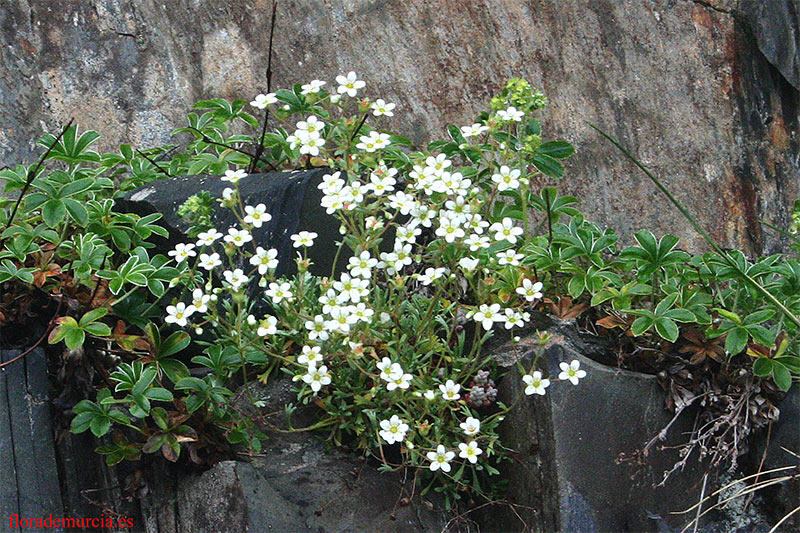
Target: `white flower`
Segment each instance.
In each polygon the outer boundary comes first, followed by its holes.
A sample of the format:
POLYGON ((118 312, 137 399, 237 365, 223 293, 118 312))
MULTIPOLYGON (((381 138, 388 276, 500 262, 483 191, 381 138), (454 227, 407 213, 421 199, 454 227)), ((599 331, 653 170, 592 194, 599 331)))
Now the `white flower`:
POLYGON ((356 145, 356 148, 370 153, 374 152, 391 144, 390 137, 388 134, 378 132, 374 130, 369 132, 369 135, 363 135, 359 137, 361 142, 356 145))
POLYGON ((266 295, 271 299, 273 303, 278 304, 282 301, 292 302, 294 299, 293 293, 290 291, 291 287, 290 283, 286 282, 279 284, 275 282, 270 282, 268 291, 265 291, 266 295))
POLYGON ((426 164, 428 168, 430 168, 435 175, 441 175, 446 169, 452 165, 452 161, 447 158, 446 154, 440 154, 437 156, 429 156, 426 160, 426 164))
POLYGON ((251 265, 258 267, 258 273, 263 276, 269 270, 275 269, 278 265, 277 256, 279 252, 275 249, 266 250, 261 247, 257 247, 255 255, 251 257, 249 261, 251 265))
POLYGON ((297 362, 308 366, 316 365, 322 362, 323 358, 321 352, 321 348, 318 346, 311 347, 311 346, 306 345, 303 346, 301 355, 298 357, 297 362))
POLYGON ((402 191, 399 191, 388 196, 389 206, 399 211, 403 215, 408 215, 417 205, 414 197, 402 191))
POLYGON ((447 451, 443 445, 438 445, 436 451, 431 451, 426 454, 428 459, 431 463, 429 467, 432 472, 440 469, 444 472, 450 472, 451 468, 450 462, 455 456, 455 452, 447 451))
POLYGON ((383 357, 380 362, 376 363, 376 367, 380 370, 380 378, 385 381, 391 381, 403 375, 403 370, 399 363, 394 363, 387 357, 383 357))
POLYGON ((352 277, 345 273, 340 274, 340 280, 333 283, 334 289, 339 292, 340 298, 340 304, 349 301, 354 303, 358 303, 362 297, 366 297, 369 293, 369 280, 352 277))
POLYGON ((425 270, 424 274, 418 274, 418 281, 423 284, 421 285, 428 286, 434 281, 442 277, 447 271, 445 267, 435 268, 430 267, 425 270))
POLYGON ((206 295, 202 290, 198 288, 193 291, 192 296, 192 305, 196 311, 202 313, 207 311, 207 304, 210 300, 210 295, 206 295))
POLYGON ((466 272, 471 272, 475 270, 479 263, 479 259, 467 256, 460 259, 458 263, 461 268, 466 272))
POLYGON ((340 94, 346 93, 349 97, 354 97, 357 95, 357 91, 365 86, 365 82, 358 79, 355 72, 351 71, 346 76, 340 75, 336 77, 336 81, 339 85, 336 91, 340 94))
POLYGON ((394 191, 394 186, 396 183, 396 179, 392 177, 398 171, 393 168, 390 170, 394 171, 390 175, 383 177, 373 172, 370 176, 370 182, 369 187, 376 196, 380 196, 385 192, 390 192, 394 191))
POLYGON ((549 379, 544 379, 541 372, 536 371, 532 373, 522 376, 522 380, 527 386, 524 391, 526 395, 538 394, 539 395, 545 395, 546 391, 545 390, 550 384, 549 379))
POLYGON ((265 109, 269 105, 274 104, 278 102, 275 93, 270 93, 266 94, 258 94, 250 104, 250 105, 259 109, 265 109))
POLYGON ((233 199, 235 193, 236 193, 235 189, 227 187, 222 191, 222 194, 223 200, 230 201, 233 199))
POLYGON ((482 454, 482 450, 478 446, 477 441, 471 441, 468 443, 460 443, 458 446, 460 450, 459 457, 466 459, 471 463, 475 464, 477 462, 479 454, 482 454))
POLYGON ((345 185, 345 181, 340 178, 341 172, 338 171, 332 174, 327 174, 323 175, 321 183, 317 187, 321 190, 326 194, 331 194, 340 191, 343 186, 345 185))
POLYGON ((257 321, 254 315, 250 314, 246 317, 246 321, 248 325, 253 326, 257 323, 257 321))
POLYGON ((519 169, 515 169, 511 170, 508 166, 502 165, 500 171, 492 176, 492 181, 497 184, 497 190, 502 191, 519 188, 520 184, 520 180, 519 180, 521 172, 519 169))
POLYGON ((332 319, 326 322, 326 329, 329 331, 337 331, 343 334, 349 333, 351 326, 358 322, 359 318, 352 313, 349 306, 343 307, 331 307, 329 315, 332 319))
POLYGON ((477 434, 480 430, 480 421, 477 419, 472 417, 468 417, 465 422, 460 424, 461 429, 464 431, 465 435, 470 436, 477 434))
POLYGON ((196 252, 192 249, 196 246, 190 243, 186 244, 180 243, 175 246, 175 249, 168 252, 168 255, 174 257, 176 262, 180 263, 184 261, 189 257, 196 256, 196 252))
POLYGON ((252 225, 257 228, 261 227, 263 223, 268 222, 273 218, 270 213, 266 213, 266 206, 262 203, 254 207, 250 206, 245 206, 244 209, 247 214, 244 218, 244 222, 252 225))
POLYGON ((470 126, 464 126, 460 128, 461 132, 464 137, 469 137, 478 136, 489 129, 489 127, 478 123, 475 123, 470 126))
POLYGON ((488 331, 488 330, 492 329, 494 322, 500 322, 505 320, 504 316, 501 313, 501 306, 498 304, 482 304, 472 317, 476 322, 481 323, 484 329, 488 331))
POLYGON ((580 363, 577 359, 568 364, 562 361, 559 365, 562 371, 558 375, 559 380, 569 380, 574 385, 578 385, 580 379, 586 377, 586 372, 580 368, 580 363))
POLYGON ((389 420, 382 420, 379 424, 381 428, 380 435, 388 444, 392 444, 403 441, 409 429, 408 425, 396 415, 393 415, 389 420))
POLYGON ((214 242, 224 235, 213 228, 205 232, 198 233, 197 239, 198 237, 197 246, 208 246, 213 245, 214 242))
POLYGON ((479 235, 474 233, 468 236, 464 241, 465 244, 469 245, 470 251, 474 252, 489 247, 491 243, 488 237, 479 235))
POLYGON ((425 391, 422 395, 425 398, 430 401, 434 400, 436 396, 436 394, 434 390, 430 389, 425 391))
POLYGON ((195 309, 193 305, 186 306, 184 303, 180 302, 173 306, 171 305, 166 307, 167 316, 163 319, 168 323, 174 323, 182 328, 187 325, 187 318, 195 312, 195 309))
POLYGON ((310 385, 312 391, 317 392, 320 390, 323 385, 327 385, 331 383, 331 377, 326 366, 324 365, 318 368, 314 366, 309 366, 306 374, 301 378, 304 382, 310 385))
POLYGON ((530 318, 530 313, 521 313, 514 310, 515 309, 507 308, 505 310, 505 329, 511 329, 515 327, 521 327, 525 325, 526 319, 530 318))
POLYGON ((324 341, 328 339, 329 335, 325 328, 325 321, 323 315, 316 315, 313 320, 305 321, 305 327, 309 332, 309 340, 317 340, 324 341))
POLYGON ((301 131, 305 131, 308 135, 312 135, 316 133, 319 137, 319 133, 324 129, 325 123, 321 121, 315 116, 311 115, 304 121, 300 121, 296 123, 297 128, 301 131))
POLYGON ((217 266, 221 265, 222 262, 218 253, 206 254, 204 253, 199 256, 199 266, 204 269, 208 271, 213 270, 217 266))
POLYGON ((378 260, 371 257, 370 253, 366 250, 364 250, 357 256, 350 257, 348 267, 350 274, 354 277, 370 278, 372 274, 372 269, 376 267, 378 260))
POLYGON ((373 116, 394 116, 394 113, 392 111, 397 105, 393 103, 387 103, 382 99, 377 99, 370 107, 373 111, 373 116))
POLYGON ((521 260, 525 257, 524 254, 518 253, 513 249, 509 249, 498 254, 498 264, 503 265, 519 266, 521 260))
POLYGON ((305 135, 299 137, 300 141, 300 154, 307 154, 313 156, 318 156, 320 152, 320 148, 326 143, 325 139, 318 136, 305 135))
POLYGON ((235 171, 229 170, 225 170, 225 175, 220 179, 223 181, 227 181, 235 184, 243 178, 247 176, 245 170, 240 169, 235 171))
POLYGON ((461 222, 456 217, 442 216, 439 221, 439 226, 435 232, 436 235, 444 238, 446 242, 451 243, 458 239, 462 239, 466 235, 461 222))
POLYGON ((301 94, 305 95, 313 93, 319 93, 320 89, 327 83, 325 81, 317 80, 315 79, 308 83, 301 86, 301 94))
POLYGON ((529 302, 533 302, 534 300, 542 298, 542 292, 543 284, 539 282, 532 283, 531 280, 526 278, 522 281, 522 285, 516 289, 516 292, 524 297, 529 302))
POLYGON ((238 247, 242 246, 246 243, 252 241, 252 235, 247 230, 243 229, 237 229, 232 227, 228 229, 228 234, 224 238, 225 242, 231 243, 238 247))
POLYGON ((396 241, 404 243, 410 243, 412 244, 416 242, 416 237, 420 235, 422 231, 415 223, 405 226, 401 226, 396 229, 396 233, 395 235, 396 241))
POLYGON ((514 106, 510 106, 505 110, 501 110, 497 112, 497 116, 503 121, 521 121, 525 114, 521 111, 517 110, 514 106))
POLYGON ((506 240, 512 244, 516 244, 518 236, 523 234, 523 229, 515 226, 513 220, 506 216, 501 222, 497 222, 491 225, 489 229, 490 231, 495 232, 495 240, 498 241, 506 240))
POLYGON ((365 303, 361 302, 354 306, 351 306, 351 310, 354 316, 358 318, 358 320, 365 322, 370 323, 375 312, 371 309, 367 307, 365 303))
POLYGON ((266 315, 260 322, 257 331, 257 336, 263 337, 277 333, 277 318, 270 315, 266 315))
POLYGON ((386 386, 388 391, 394 390, 398 388, 403 389, 408 389, 410 385, 410 381, 414 378, 410 373, 403 373, 401 369, 400 372, 393 375, 393 379, 389 380, 386 386))
POLYGON ((457 384, 452 380, 447 380, 445 384, 440 384, 439 389, 441 392, 444 399, 449 400, 457 400, 461 397, 459 393, 461 386, 457 384))
POLYGON ((233 271, 227 271, 223 272, 223 276, 227 282, 234 290, 238 290, 243 284, 247 283, 248 279, 241 269, 236 269, 233 271))
POLYGON ((296 248, 303 247, 309 247, 313 245, 313 241, 319 236, 314 232, 302 231, 298 233, 291 236, 290 238, 293 242, 293 246, 296 248))

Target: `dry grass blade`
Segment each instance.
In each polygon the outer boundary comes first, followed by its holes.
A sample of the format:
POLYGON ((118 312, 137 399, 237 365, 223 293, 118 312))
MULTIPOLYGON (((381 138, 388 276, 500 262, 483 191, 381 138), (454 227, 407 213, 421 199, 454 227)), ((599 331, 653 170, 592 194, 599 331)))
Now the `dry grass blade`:
POLYGON ((768 533, 773 533, 777 531, 779 526, 784 522, 791 516, 797 512, 800 511, 800 505, 793 510, 788 513, 778 521, 775 525, 768 533))

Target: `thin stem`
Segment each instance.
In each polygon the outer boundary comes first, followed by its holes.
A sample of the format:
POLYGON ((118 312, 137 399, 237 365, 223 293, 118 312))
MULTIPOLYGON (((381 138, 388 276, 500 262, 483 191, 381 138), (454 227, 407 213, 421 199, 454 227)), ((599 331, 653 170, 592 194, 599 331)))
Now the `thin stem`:
MULTIPOLYGON (((277 0, 273 0, 271 17, 269 43, 268 48, 268 60, 266 74, 266 79, 267 93, 271 93, 272 73, 273 40, 276 18, 277 0)), ((257 163, 259 162, 264 151, 264 144, 270 112, 269 105, 266 105, 265 112, 264 121, 260 138, 260 142, 256 148, 256 152, 252 158, 249 166, 246 172, 251 173, 255 171, 257 163)), ((268 162, 273 170, 277 170, 268 162)))
POLYGON ((7 230, 11 225, 19 207, 32 182, 38 174, 40 168, 55 146, 59 142, 66 132, 72 125, 74 118, 71 118, 67 124, 53 142, 47 149, 35 166, 28 172, 27 178, 19 197, 16 202, 4 229, 7 230))

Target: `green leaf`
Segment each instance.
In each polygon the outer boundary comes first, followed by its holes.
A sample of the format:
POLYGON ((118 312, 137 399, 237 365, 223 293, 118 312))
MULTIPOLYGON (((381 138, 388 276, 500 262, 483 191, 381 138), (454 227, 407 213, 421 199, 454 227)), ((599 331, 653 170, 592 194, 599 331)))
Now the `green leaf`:
POLYGON ((770 309, 762 309, 746 316, 743 321, 743 325, 753 325, 762 323, 768 320, 774 316, 774 310, 770 309))
POLYGON ((559 159, 570 157, 575 152, 573 145, 564 141, 552 141, 541 144, 538 148, 538 153, 554 158, 559 159))
POLYGON ((674 343, 677 339, 679 334, 679 330, 675 322, 668 318, 658 318, 655 322, 655 329, 658 335, 667 340, 674 343))
POLYGON ((85 333, 82 329, 76 328, 69 328, 66 332, 64 337, 65 343, 70 350, 76 350, 82 346, 84 342, 85 338, 85 333))
POLYGON ((168 402, 173 400, 173 395, 169 390, 159 387, 154 387, 149 389, 145 392, 145 396, 149 399, 155 401, 163 401, 168 402))
POLYGON ((72 198, 68 198, 63 200, 64 205, 71 218, 77 222, 78 224, 82 226, 86 224, 88 220, 88 210, 78 201, 72 198))
POLYGON ((67 211, 63 201, 59 199, 50 199, 42 207, 41 212, 44 222, 50 227, 57 227, 62 222, 66 215, 67 211))
POLYGON ((86 313, 82 316, 78 324, 83 327, 107 315, 109 309, 105 308, 97 308, 86 313))
POLYGON ((151 410, 150 414, 153 419, 158 427, 163 430, 168 430, 168 422, 167 413, 165 409, 161 407, 156 407, 151 410))
POLYGON ((753 371, 755 375, 761 377, 765 377, 769 376, 772 372, 773 368, 773 361, 765 357, 759 357, 754 361, 753 366, 753 371))
POLYGON ((109 430, 111 426, 111 420, 107 417, 103 415, 99 415, 101 416, 96 416, 91 420, 90 425, 91 432, 97 437, 101 437, 106 434, 109 430))
POLYGON ((728 332, 725 343, 725 348, 728 353, 732 355, 737 355, 745 349, 749 336, 747 330, 741 327, 735 327, 728 332))
POLYGON ((88 325, 83 328, 85 332, 91 335, 99 337, 105 337, 111 335, 112 331, 110 327, 103 323, 93 323, 88 325))
POLYGON ((639 336, 643 334, 653 326, 654 321, 654 317, 650 316, 641 316, 634 321, 631 327, 631 330, 634 336, 639 336))
POLYGON ((163 343, 158 352, 158 357, 165 357, 173 355, 183 350, 190 344, 191 340, 188 333, 182 331, 171 334, 163 343))
POLYGON ((533 156, 532 161, 533 165, 545 175, 555 178, 561 178, 564 174, 564 167, 559 161, 552 157, 544 154, 537 154, 533 156))
POLYGON ((179 360, 171 358, 165 358, 163 359, 159 359, 158 363, 161 369, 167 377, 172 383, 177 383, 184 378, 189 376, 190 372, 184 363, 179 360))
POLYGON ((773 360, 787 367, 791 372, 796 374, 800 374, 800 357, 788 356, 784 356, 780 357, 777 357, 773 360))
POLYGON ((72 420, 70 426, 70 431, 73 433, 81 433, 89 429, 91 423, 94 419, 96 415, 90 412, 81 412, 76 415, 72 420))
POLYGON ((773 376, 775 383, 781 391, 788 391, 791 386, 792 380, 791 375, 788 368, 781 364, 777 362, 773 361, 773 376))

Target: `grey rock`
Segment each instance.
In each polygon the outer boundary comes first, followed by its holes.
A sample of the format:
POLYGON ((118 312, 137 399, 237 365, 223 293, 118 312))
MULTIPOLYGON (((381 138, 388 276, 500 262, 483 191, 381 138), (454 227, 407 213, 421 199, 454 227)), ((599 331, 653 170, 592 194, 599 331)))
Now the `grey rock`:
MULTIPOLYGON (((691 250, 705 247, 692 228, 641 174, 584 122, 596 123, 615 136, 660 176, 722 245, 741 247, 752 253, 775 251, 783 245, 777 234, 762 231, 759 218, 785 228, 791 202, 800 195, 800 161, 798 157, 797 0, 647 0, 639 3, 604 0, 410 0, 402 3, 376 0, 282 0, 275 39, 273 88, 320 78, 333 85, 335 75, 354 69, 369 84, 366 94, 399 103, 396 116, 384 123, 421 143, 443 134, 446 123, 468 124, 509 77, 527 77, 551 97, 552 106, 542 116, 548 135, 573 141, 578 150, 560 187, 580 197, 590 218, 619 229, 626 239, 643 227, 679 235, 691 250), (763 5, 749 17, 749 5, 763 5)), ((59 3, 48 0, 21 0, 0 5, 0 120, 0 162, 11 165, 32 160, 35 139, 46 130, 55 131, 73 115, 82 127, 95 129, 105 135, 99 149, 110 150, 123 141, 141 148, 170 141, 170 129, 183 124, 185 113, 198 98, 250 98, 265 89, 270 0, 169 0, 159 1, 111 0, 59 3)))
POLYGON ((150 533, 228 532, 289 532, 298 531, 339 532, 377 531, 442 531, 447 524, 448 514, 433 510, 433 505, 416 497, 406 504, 400 499, 410 496, 410 486, 405 486, 398 475, 378 473, 374 465, 366 464, 348 453, 327 450, 311 436, 286 440, 270 446, 262 456, 254 457, 249 461, 224 461, 200 475, 178 477, 166 490, 156 491, 148 497, 153 505, 146 507, 145 518, 150 533))
MULTIPOLYGON (((577 386, 560 382, 549 387, 545 396, 523 396, 524 384, 514 367, 519 360, 527 370, 531 366, 535 342, 532 336, 524 336, 516 350, 511 343, 494 346, 492 350, 500 364, 512 368, 499 385, 501 400, 507 404, 521 399, 507 416, 501 431, 504 446, 514 451, 503 472, 509 483, 506 498, 517 508, 497 507, 492 518, 497 530, 564 531, 679 531, 694 518, 694 514, 676 514, 699 502, 706 465, 693 456, 682 470, 674 474, 660 487, 664 475, 681 457, 668 447, 681 444, 692 427, 694 413, 691 406, 671 426, 663 441, 658 439, 645 455, 646 444, 671 422, 674 414, 664 409, 664 394, 655 377, 608 367, 596 361, 602 346, 585 342, 572 321, 536 317, 534 325, 555 335, 539 363, 545 373, 558 375, 558 363, 577 359, 588 374, 577 386)), ((701 521, 699 530, 710 533, 736 530, 769 531, 768 504, 761 500, 753 502, 749 509, 734 506, 719 512, 712 512, 701 521)), ((706 496, 713 492, 711 480, 706 496)))

